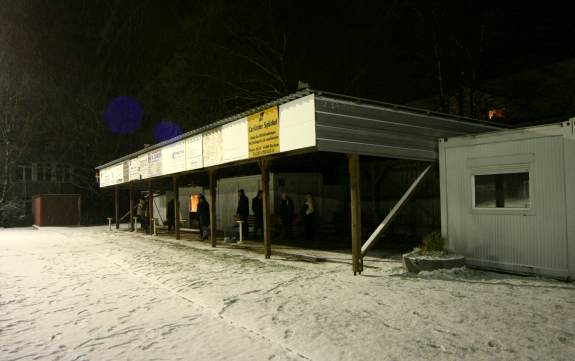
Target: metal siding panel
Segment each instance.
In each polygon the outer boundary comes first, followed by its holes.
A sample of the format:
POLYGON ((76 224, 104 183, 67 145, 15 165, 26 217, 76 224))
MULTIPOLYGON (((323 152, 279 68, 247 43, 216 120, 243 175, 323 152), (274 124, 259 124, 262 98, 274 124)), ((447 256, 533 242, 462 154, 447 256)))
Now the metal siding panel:
POLYGON ((498 265, 505 269, 514 266, 530 266, 537 272, 559 274, 567 272, 567 263, 565 253, 566 242, 564 201, 565 197, 561 136, 514 141, 446 148, 446 170, 445 174, 446 190, 448 239, 456 251, 471 259, 487 261, 492 265, 498 265), (467 162, 468 158, 497 156, 527 153, 535 153, 532 166, 531 193, 535 215, 476 214, 471 212, 471 177, 467 162))
POLYGON ((358 103, 316 96, 316 112, 334 114, 339 114, 358 119, 363 119, 367 121, 376 122, 381 120, 394 125, 399 128, 406 127, 409 129, 419 128, 433 130, 439 130, 442 132, 453 132, 461 134, 483 132, 490 130, 497 130, 499 127, 487 125, 478 120, 474 122, 467 120, 458 120, 449 115, 439 116, 429 113, 406 110, 400 107, 396 108, 363 103, 358 103))
POLYGON ((574 132, 575 124, 575 118, 565 123, 563 144, 564 148, 565 180, 566 188, 566 215, 567 243, 566 252, 568 256, 569 268, 569 274, 571 279, 575 279, 575 187, 571 186, 575 183, 575 136, 574 132))
POLYGON ((337 139, 343 137, 348 141, 361 142, 368 144, 382 144, 401 147, 412 147, 418 149, 424 149, 434 151, 437 147, 437 142, 436 138, 404 134, 396 132, 383 132, 375 131, 362 127, 354 126, 338 127, 331 124, 330 125, 320 124, 318 128, 322 138, 333 139, 337 139))
POLYGON ((356 103, 323 97, 316 97, 316 132, 318 140, 318 150, 335 152, 419 160, 438 160, 437 139, 464 134, 492 130, 496 128, 477 123, 460 121, 446 117, 445 118, 370 104, 356 103))
POLYGON ((436 139, 438 138, 456 136, 466 133, 447 128, 443 128, 441 122, 429 117, 425 125, 420 122, 415 122, 421 115, 413 115, 414 123, 400 122, 394 121, 394 114, 382 109, 381 114, 374 114, 372 118, 360 117, 346 113, 333 113, 320 110, 316 110, 316 120, 320 124, 349 129, 356 129, 360 127, 365 130, 386 132, 402 134, 408 136, 422 136, 436 139))
POLYGON ((319 150, 327 152, 332 152, 367 155, 383 157, 383 156, 392 158, 416 160, 431 161, 437 161, 437 152, 411 148, 402 148, 377 144, 369 144, 339 140, 318 138, 317 142, 319 150))

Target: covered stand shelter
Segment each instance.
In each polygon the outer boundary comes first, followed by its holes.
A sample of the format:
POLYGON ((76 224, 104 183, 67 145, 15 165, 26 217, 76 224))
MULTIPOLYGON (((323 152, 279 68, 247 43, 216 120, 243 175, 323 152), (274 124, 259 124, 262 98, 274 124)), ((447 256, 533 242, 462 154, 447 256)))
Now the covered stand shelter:
MULTIPOLYGON (((311 90, 304 90, 242 113, 227 118, 161 143, 149 147, 98 167, 100 187, 115 187, 116 202, 115 219, 119 227, 118 192, 120 188, 130 190, 130 200, 134 189, 147 189, 152 193, 152 184, 164 183, 164 187, 172 185, 174 195, 178 194, 180 177, 200 177, 208 179, 211 204, 211 244, 216 247, 216 218, 217 177, 231 168, 249 164, 259 167, 263 194, 263 237, 265 258, 271 257, 270 190, 270 167, 285 158, 314 153, 317 160, 338 153, 347 156, 353 273, 361 273, 363 269, 363 257, 388 226, 438 160, 438 139, 499 129, 494 124, 391 104, 311 90), (361 221, 361 201, 360 158, 363 156, 422 161, 428 164, 371 235, 363 243, 361 221)), ((179 222, 175 222, 175 237, 179 238, 179 222)), ((179 213, 179 197, 175 196, 174 206, 179 213)))

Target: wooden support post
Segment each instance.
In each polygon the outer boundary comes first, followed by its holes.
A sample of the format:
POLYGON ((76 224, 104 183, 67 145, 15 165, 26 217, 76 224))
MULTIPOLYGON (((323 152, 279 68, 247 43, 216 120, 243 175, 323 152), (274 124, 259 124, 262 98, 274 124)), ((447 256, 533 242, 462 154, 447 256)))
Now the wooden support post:
POLYGON ((114 189, 115 207, 115 218, 116 229, 119 229, 120 220, 119 215, 119 190, 117 185, 114 189))
POLYGON ((154 233, 154 226, 153 222, 154 206, 153 197, 152 184, 150 180, 148 188, 149 191, 148 194, 148 219, 149 233, 152 234, 154 233))
POLYGON ((216 213, 216 199, 217 195, 216 182, 216 170, 210 170, 209 175, 210 199, 211 202, 209 212, 210 210, 210 238, 212 247, 216 247, 216 234, 217 230, 216 213))
POLYGON ((129 211, 130 227, 130 231, 134 231, 134 226, 135 228, 134 221, 134 216, 133 211, 134 207, 133 192, 133 184, 131 181, 129 184, 129 211))
POLYGON ((352 247, 352 266, 354 275, 363 271, 363 260, 361 254, 361 207, 360 184, 360 166, 359 155, 355 154, 348 154, 348 160, 350 183, 351 207, 351 225, 352 247))
POLYGON ((180 230, 179 223, 180 219, 179 204, 179 191, 178 176, 173 176, 173 185, 174 207, 174 224, 175 236, 176 240, 180 240, 180 230))
POLYGON ((270 205, 269 182, 269 177, 271 160, 267 159, 263 159, 258 162, 261 171, 261 175, 263 198, 263 227, 264 249, 264 254, 266 259, 269 259, 271 256, 271 230, 270 205))

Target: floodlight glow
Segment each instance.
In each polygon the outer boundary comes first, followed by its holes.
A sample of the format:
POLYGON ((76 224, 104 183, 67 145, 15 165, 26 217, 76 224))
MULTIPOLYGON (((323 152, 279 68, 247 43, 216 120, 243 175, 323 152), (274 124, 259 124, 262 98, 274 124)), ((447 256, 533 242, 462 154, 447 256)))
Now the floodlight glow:
POLYGON ((141 126, 144 112, 139 103, 133 98, 129 96, 121 96, 112 100, 107 106, 104 112, 104 119, 108 127, 113 133, 122 134, 132 134, 141 126))
POLYGON ((161 142, 173 138, 182 134, 182 130, 180 126, 176 123, 168 120, 161 120, 154 128, 154 138, 157 142, 161 142))

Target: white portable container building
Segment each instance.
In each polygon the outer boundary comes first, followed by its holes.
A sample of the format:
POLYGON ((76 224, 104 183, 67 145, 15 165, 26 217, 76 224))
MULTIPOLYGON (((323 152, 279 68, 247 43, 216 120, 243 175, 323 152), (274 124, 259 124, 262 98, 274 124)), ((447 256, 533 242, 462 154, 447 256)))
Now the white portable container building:
POLYGON ((442 225, 442 231, 448 250, 465 255, 466 261, 470 266, 529 274, 537 274, 566 279, 575 279, 575 143, 574 126, 575 118, 563 123, 449 138, 440 140, 439 149, 442 225))

